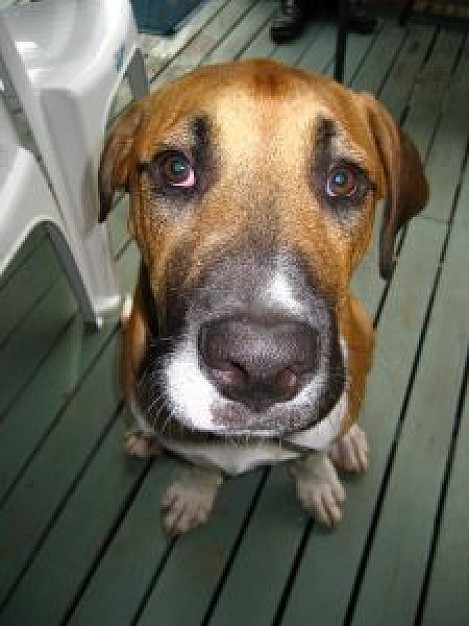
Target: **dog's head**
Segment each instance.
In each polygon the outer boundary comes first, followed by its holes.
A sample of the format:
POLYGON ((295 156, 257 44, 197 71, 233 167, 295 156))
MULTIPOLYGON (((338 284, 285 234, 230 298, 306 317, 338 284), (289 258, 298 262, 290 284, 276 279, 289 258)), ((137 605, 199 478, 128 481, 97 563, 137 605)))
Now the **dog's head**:
POLYGON ((368 95, 354 93, 327 78, 266 61, 251 61, 201 68, 133 105, 115 128, 104 151, 100 168, 101 220, 107 216, 116 188, 125 189, 132 195, 129 228, 142 251, 145 288, 156 305, 158 331, 152 330, 160 354, 151 364, 173 418, 192 429, 219 433, 276 435, 308 427, 323 418, 336 403, 345 386, 346 347, 340 337, 340 319, 352 273, 368 247, 377 200, 384 198, 380 248, 380 273, 387 279, 392 271, 395 236, 401 226, 424 206, 427 188, 418 154, 409 139, 403 135, 382 106, 368 95))

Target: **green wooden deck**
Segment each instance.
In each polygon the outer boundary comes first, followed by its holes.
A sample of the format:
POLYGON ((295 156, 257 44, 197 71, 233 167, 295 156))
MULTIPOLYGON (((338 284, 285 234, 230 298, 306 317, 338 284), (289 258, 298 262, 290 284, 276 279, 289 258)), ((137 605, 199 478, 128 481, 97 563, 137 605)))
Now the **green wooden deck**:
MULTIPOLYGON (((356 290, 378 323, 378 349, 361 420, 371 443, 371 468, 364 478, 346 477, 347 499, 344 522, 336 532, 326 532, 308 519, 298 506, 285 468, 259 471, 228 481, 221 492, 209 525, 187 536, 169 540, 160 526, 158 502, 178 462, 166 456, 151 464, 125 459, 121 449, 124 411, 115 372, 120 330, 112 320, 98 333, 87 333, 73 298, 44 232, 35 231, 0 282, 0 625, 5 626, 101 625, 215 626, 390 625, 461 626, 469 625, 469 407, 467 386, 469 317, 469 173, 467 160, 469 133, 469 41, 463 32, 412 25, 402 30, 390 21, 383 21, 374 36, 349 36, 346 81, 356 89, 375 92, 416 141, 425 159, 431 186, 430 205, 401 238, 399 264, 388 289, 379 279, 373 250, 356 277, 356 290)), ((185 29, 169 42, 145 37, 147 64, 153 87, 197 65, 239 57, 269 56, 323 72, 332 73, 335 29, 331 24, 314 24, 303 38, 288 46, 276 47, 269 41, 268 22, 278 6, 278 0, 209 0, 185 29)), ((122 197, 110 223, 123 289, 130 291, 139 259, 125 232, 126 199, 122 197)), ((115 111, 125 106, 127 95, 122 89, 115 111)))

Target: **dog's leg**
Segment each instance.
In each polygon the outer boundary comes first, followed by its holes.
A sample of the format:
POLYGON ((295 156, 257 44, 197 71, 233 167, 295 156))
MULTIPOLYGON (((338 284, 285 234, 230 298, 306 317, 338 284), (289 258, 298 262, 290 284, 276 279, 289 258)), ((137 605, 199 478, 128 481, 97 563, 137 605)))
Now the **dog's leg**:
POLYGON ((169 486, 163 499, 161 505, 165 530, 172 535, 182 534, 201 525, 206 522, 211 512, 216 495, 223 482, 223 475, 221 471, 215 468, 190 467, 185 470, 182 476, 169 486))
POLYGON ((374 342, 374 332, 370 318, 359 302, 350 296, 341 321, 341 334, 346 339, 347 353, 347 384, 348 412, 343 424, 343 429, 339 437, 332 445, 329 451, 330 458, 339 469, 360 473, 364 473, 368 467, 368 457, 369 449, 365 432, 358 426, 357 421, 365 392, 366 380, 371 365, 374 342))
POLYGON ((121 320, 123 331, 123 340, 121 360, 121 373, 122 385, 126 402, 131 414, 133 422, 127 429, 124 439, 124 450, 128 455, 143 458, 148 458, 159 454, 161 450, 147 421, 135 398, 134 390, 139 373, 146 354, 148 333, 144 307, 142 302, 141 283, 138 282, 134 299, 129 296, 125 298, 121 316, 121 320))
POLYGON ((329 455, 334 464, 337 468, 352 472, 363 473, 368 469, 368 459, 369 449, 366 434, 355 422, 346 434, 333 443, 329 451, 329 455))
POLYGON ((333 464, 325 452, 314 452, 292 463, 291 472, 295 479, 297 495, 302 505, 315 519, 329 527, 335 527, 342 519, 342 507, 345 500, 345 491, 339 479, 333 464))

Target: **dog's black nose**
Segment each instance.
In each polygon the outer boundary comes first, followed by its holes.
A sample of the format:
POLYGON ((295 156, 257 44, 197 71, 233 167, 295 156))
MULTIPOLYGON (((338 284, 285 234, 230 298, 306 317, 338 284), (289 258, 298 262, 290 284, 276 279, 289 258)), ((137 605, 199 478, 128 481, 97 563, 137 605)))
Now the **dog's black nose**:
POLYGON ((240 318, 214 321, 203 325, 199 334, 199 354, 209 376, 223 395, 233 400, 242 402, 254 411, 261 411, 278 402, 284 402, 293 398, 311 378, 318 366, 318 348, 319 338, 317 330, 305 323, 289 319, 275 317, 271 319, 260 319, 240 318))

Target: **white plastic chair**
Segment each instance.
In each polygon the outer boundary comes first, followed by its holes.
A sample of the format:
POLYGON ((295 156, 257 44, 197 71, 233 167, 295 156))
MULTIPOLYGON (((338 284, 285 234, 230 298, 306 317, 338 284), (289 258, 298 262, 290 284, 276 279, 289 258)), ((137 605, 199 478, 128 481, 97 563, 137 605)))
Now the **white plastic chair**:
POLYGON ((13 124, 0 93, 0 276, 2 274, 30 233, 38 224, 43 224, 49 234, 77 297, 86 319, 92 319, 93 309, 89 294, 82 280, 80 269, 77 265, 63 219, 43 174, 33 154, 21 146, 13 124))
POLYGON ((98 213, 97 170, 107 121, 112 102, 125 73, 128 77, 133 97, 140 98, 148 93, 148 85, 136 27, 128 0, 42 0, 38 2, 19 5, 0 12, 0 52, 3 68, 8 74, 27 119, 65 223, 92 305, 92 314, 88 321, 99 325, 102 315, 118 306, 120 298, 106 227, 97 223, 98 213))

